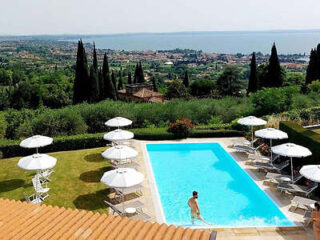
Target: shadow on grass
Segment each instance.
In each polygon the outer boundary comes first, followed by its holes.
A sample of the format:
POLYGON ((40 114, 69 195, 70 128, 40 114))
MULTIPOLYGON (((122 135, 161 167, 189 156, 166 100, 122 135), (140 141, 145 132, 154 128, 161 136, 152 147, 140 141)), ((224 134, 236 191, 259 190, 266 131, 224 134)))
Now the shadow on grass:
POLYGON ((90 154, 85 156, 84 159, 88 162, 100 162, 107 161, 102 157, 101 153, 96 153, 94 154, 90 154))
POLYGON ((21 179, 10 179, 12 180, 1 181, 0 184, 0 193, 5 192, 11 191, 24 186, 25 181, 21 179))
POLYGON ((102 176, 104 173, 105 172, 110 170, 114 168, 110 167, 104 167, 97 170, 89 171, 82 173, 79 178, 83 181, 86 182, 100 182, 100 180, 102 176))
POLYGON ((104 202, 104 200, 108 199, 108 195, 110 194, 110 190, 109 189, 106 189, 98 191, 95 193, 87 194, 78 196, 73 202, 76 207, 76 208, 80 209, 91 210, 105 209, 108 207, 107 206, 104 202))

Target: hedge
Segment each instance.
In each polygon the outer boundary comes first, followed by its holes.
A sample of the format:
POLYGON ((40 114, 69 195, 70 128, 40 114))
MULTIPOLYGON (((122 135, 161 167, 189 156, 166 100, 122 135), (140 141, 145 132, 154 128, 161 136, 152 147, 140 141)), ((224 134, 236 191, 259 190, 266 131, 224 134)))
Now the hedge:
MULTIPOLYGON (((39 152, 52 152, 74 150, 91 148, 102 147, 109 143, 105 140, 103 138, 104 133, 98 133, 94 134, 84 134, 71 136, 59 137, 54 138, 54 144, 41 148, 39 152)), ((135 139, 144 140, 171 140, 175 139, 174 134, 167 132, 167 128, 143 128, 139 129, 130 129, 135 135, 135 139)), ((0 157, 6 158, 10 157, 21 156, 29 155, 35 152, 34 149, 26 149, 19 146, 21 140, 10 140, 4 139, 0 141, 0 157)), ((198 138, 211 137, 230 137, 243 136, 242 132, 234 130, 197 130, 197 129, 192 132, 190 137, 198 138)))
POLYGON ((319 134, 315 132, 304 128, 300 125, 294 122, 288 121, 282 121, 279 125, 279 129, 287 133, 289 138, 285 141, 287 142, 291 142, 306 147, 312 152, 312 156, 304 159, 299 162, 303 165, 310 164, 320 164, 320 134, 319 134))

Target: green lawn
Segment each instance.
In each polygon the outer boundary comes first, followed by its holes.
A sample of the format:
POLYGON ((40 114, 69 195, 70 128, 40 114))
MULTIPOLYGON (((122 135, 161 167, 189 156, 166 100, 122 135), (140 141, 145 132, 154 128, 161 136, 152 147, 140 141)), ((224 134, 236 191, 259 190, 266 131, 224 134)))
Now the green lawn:
MULTIPOLYGON (((50 153, 50 155, 57 158, 57 163, 54 169, 55 173, 50 176, 52 181, 48 184, 50 197, 45 200, 45 204, 97 211, 102 213, 107 211, 106 205, 102 201, 107 198, 109 192, 106 186, 100 183, 100 179, 105 171, 110 169, 108 163, 102 158, 101 153, 107 148, 90 149, 73 151, 50 153)), ((0 197, 19 200, 23 200, 23 191, 30 194, 34 192, 31 180, 35 173, 34 171, 26 171, 17 167, 18 157, 14 158, 0 159, 0 197)))

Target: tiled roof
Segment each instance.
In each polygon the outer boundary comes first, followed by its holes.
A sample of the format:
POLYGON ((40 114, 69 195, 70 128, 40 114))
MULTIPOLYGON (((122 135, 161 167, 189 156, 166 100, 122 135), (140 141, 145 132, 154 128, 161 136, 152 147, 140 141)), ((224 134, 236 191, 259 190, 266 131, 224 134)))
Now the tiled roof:
POLYGON ((133 96, 139 97, 142 98, 146 98, 159 96, 159 97, 163 96, 163 95, 157 92, 152 91, 146 88, 142 88, 142 89, 134 93, 133 96))
POLYGON ((143 240, 153 239, 166 240, 210 240, 210 232, 207 230, 198 230, 187 228, 185 229, 181 227, 169 226, 162 224, 132 220, 126 218, 116 217, 112 215, 101 214, 83 210, 76 210, 50 206, 29 204, 25 202, 4 199, 0 199, 0 239, 90 239, 143 240))

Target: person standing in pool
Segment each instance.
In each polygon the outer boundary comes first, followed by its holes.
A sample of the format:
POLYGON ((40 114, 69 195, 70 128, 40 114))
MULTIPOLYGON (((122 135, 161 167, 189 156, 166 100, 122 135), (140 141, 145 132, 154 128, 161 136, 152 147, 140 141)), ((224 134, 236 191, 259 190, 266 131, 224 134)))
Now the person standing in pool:
POLYGON ((200 220, 203 221, 202 217, 200 215, 200 211, 198 206, 198 202, 197 201, 198 195, 197 191, 193 191, 193 195, 188 201, 188 206, 190 207, 191 213, 191 218, 192 224, 194 224, 194 220, 195 218, 200 220))

